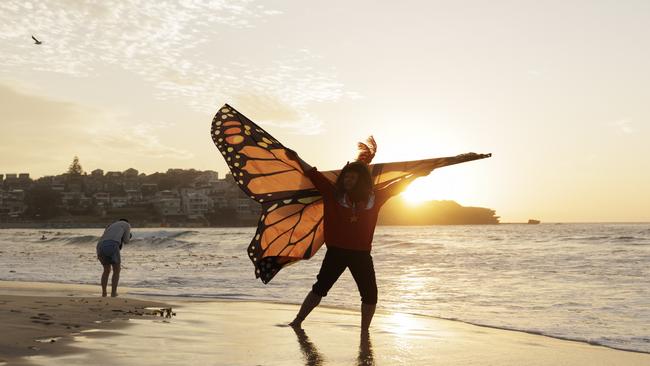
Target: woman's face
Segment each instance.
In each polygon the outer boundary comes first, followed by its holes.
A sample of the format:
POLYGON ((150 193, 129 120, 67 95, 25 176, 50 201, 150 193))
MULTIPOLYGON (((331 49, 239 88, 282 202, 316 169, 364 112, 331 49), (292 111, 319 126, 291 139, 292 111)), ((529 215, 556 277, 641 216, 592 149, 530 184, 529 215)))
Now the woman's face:
POLYGON ((347 172, 346 172, 343 178, 343 187, 346 192, 350 191, 354 188, 357 183, 359 176, 357 172, 353 171, 349 171, 347 172))

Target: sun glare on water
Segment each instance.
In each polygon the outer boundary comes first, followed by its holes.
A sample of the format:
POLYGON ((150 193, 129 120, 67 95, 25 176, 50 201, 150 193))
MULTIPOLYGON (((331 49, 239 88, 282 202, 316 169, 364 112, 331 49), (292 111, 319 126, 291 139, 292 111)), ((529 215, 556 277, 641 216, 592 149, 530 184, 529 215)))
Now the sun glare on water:
POLYGON ((412 315, 403 313, 396 312, 396 313, 391 314, 387 320, 386 325, 387 330, 393 333, 400 334, 404 334, 408 333, 412 330, 417 327, 418 322, 416 317, 412 315))

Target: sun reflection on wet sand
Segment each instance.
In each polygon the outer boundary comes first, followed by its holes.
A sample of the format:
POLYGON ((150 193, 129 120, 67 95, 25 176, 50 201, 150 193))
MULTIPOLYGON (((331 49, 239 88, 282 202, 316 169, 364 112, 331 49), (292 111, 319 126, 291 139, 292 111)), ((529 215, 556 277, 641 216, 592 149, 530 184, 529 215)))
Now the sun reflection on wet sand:
POLYGON ((407 334, 411 331, 416 328, 417 324, 417 320, 415 316, 409 314, 401 313, 392 313, 386 320, 383 325, 384 329, 390 332, 403 335, 407 334))

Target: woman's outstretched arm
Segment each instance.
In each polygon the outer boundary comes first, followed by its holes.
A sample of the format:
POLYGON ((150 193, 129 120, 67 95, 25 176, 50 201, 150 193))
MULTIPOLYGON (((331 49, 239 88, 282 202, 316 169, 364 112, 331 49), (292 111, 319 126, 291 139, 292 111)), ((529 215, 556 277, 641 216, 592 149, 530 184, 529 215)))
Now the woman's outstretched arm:
POLYGON ((417 172, 407 176, 402 179, 391 184, 377 192, 380 196, 380 200, 384 202, 390 198, 399 194, 406 190, 407 187, 416 179, 420 177, 428 175, 430 171, 426 172, 417 172))
POLYGON ((390 196, 394 196, 399 194, 403 192, 416 178, 421 177, 413 174, 402 179, 391 184, 383 189, 382 190, 386 195, 390 196))
POLYGON ((333 195, 335 190, 334 184, 330 181, 321 173, 317 169, 306 162, 300 158, 296 152, 290 149, 287 149, 287 153, 288 157, 299 164, 304 173, 306 177, 308 177, 317 190, 324 196, 333 195))
POLYGON ((309 164, 300 158, 297 153, 293 150, 287 148, 286 150, 287 152, 287 156, 292 160, 297 162, 300 166, 304 173, 306 173, 312 169, 313 167, 309 164))

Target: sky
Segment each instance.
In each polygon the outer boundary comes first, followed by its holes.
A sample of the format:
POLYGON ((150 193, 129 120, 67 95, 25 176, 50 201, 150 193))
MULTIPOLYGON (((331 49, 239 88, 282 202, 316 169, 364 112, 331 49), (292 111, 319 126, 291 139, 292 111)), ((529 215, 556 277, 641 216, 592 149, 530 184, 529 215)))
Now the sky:
POLYGON ((547 222, 650 222, 650 41, 650 1, 324 1, 113 1, 52 0, 35 2, 2 0, 0 8, 0 174, 28 172, 34 177, 61 174, 77 155, 84 169, 124 170, 131 167, 147 174, 172 168, 192 168, 227 173, 227 167, 210 138, 210 122, 219 107, 228 102, 320 170, 338 169, 356 156, 356 143, 373 134, 379 145, 375 162, 421 159, 471 152, 494 154, 491 158, 440 169, 414 182, 407 193, 420 199, 452 199, 464 205, 494 208, 505 223, 535 218, 547 222), (44 43, 35 46, 32 34, 44 43))

